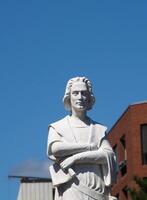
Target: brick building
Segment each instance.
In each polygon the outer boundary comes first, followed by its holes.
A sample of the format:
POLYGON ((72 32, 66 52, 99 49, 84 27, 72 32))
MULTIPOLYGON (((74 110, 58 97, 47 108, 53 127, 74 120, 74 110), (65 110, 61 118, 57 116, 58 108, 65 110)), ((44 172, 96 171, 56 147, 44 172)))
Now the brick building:
POLYGON ((124 200, 128 199, 129 200, 131 199, 128 194, 127 191, 127 187, 134 187, 133 176, 136 175, 145 178, 147 178, 147 100, 146 102, 131 104, 116 122, 109 132, 108 135, 108 139, 110 142, 116 154, 118 165, 118 171, 117 180, 116 184, 113 185, 112 191, 113 195, 117 196, 119 200, 124 200))

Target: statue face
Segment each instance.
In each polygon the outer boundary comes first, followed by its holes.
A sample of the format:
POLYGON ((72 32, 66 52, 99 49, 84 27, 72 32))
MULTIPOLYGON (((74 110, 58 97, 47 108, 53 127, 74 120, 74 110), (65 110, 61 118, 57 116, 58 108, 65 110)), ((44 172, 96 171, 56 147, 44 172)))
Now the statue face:
POLYGON ((77 82, 73 83, 72 88, 71 86, 70 100, 71 104, 71 108, 75 110, 76 111, 86 111, 88 106, 89 98, 89 92, 85 83, 78 81, 80 82, 77 82))

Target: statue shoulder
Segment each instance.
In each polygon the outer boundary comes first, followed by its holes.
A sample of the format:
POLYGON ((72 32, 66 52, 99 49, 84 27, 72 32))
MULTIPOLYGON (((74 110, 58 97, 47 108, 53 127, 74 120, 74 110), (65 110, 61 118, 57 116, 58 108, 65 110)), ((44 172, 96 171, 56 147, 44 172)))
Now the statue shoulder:
POLYGON ((50 125, 54 127, 58 126, 62 124, 62 125, 67 122, 67 117, 69 116, 65 116, 65 117, 61 119, 50 124, 50 125))
POLYGON ((68 116, 65 116, 65 117, 59 120, 48 125, 48 130, 51 126, 53 128, 58 132, 62 131, 63 128, 64 130, 64 126, 65 128, 68 122, 67 118, 68 120, 68 116))
POLYGON ((107 128, 108 127, 103 124, 98 122, 91 119, 90 119, 92 124, 94 125, 96 129, 100 129, 104 132, 106 132, 107 128))

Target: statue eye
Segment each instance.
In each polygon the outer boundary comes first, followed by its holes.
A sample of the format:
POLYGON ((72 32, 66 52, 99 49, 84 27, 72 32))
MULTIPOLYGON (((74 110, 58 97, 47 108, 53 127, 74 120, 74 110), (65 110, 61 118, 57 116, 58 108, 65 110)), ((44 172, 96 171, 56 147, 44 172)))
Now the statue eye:
POLYGON ((78 91, 73 91, 72 94, 74 95, 78 95, 78 91))
POLYGON ((87 96, 87 91, 82 91, 82 95, 85 96, 87 96))

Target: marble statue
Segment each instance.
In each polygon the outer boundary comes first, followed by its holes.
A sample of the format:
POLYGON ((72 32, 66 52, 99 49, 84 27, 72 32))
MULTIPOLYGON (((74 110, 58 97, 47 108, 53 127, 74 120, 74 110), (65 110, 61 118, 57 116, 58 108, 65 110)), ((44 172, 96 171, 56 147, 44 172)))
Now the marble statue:
POLYGON ((66 87, 65 94, 63 98, 64 105, 67 110, 71 113, 64 118, 60 120, 49 125, 48 129, 49 131, 48 138, 47 153, 48 157, 54 161, 54 165, 50 166, 50 171, 52 179, 53 185, 55 188, 55 200, 116 200, 116 197, 111 196, 111 185, 114 183, 116 175, 116 159, 113 151, 110 145, 105 136, 107 127, 103 125, 94 121, 87 116, 87 111, 91 109, 95 102, 95 98, 92 91, 92 85, 90 81, 85 77, 76 77, 69 80, 66 87))

